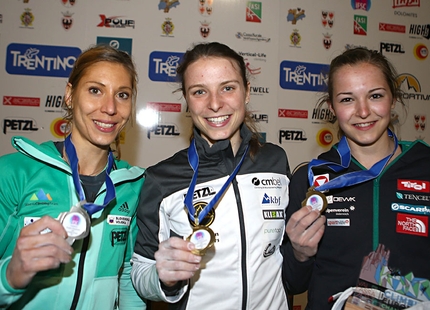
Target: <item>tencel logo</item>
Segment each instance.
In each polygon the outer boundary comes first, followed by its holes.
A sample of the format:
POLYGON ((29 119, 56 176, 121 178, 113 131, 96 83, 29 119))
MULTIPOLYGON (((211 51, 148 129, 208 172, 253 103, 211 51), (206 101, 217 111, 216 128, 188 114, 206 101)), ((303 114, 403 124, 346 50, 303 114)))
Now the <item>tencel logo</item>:
POLYGON ((55 77, 68 77, 78 56, 81 54, 81 50, 76 47, 56 46, 10 43, 7 48, 6 65, 6 70, 9 74, 18 75, 44 76, 55 77))

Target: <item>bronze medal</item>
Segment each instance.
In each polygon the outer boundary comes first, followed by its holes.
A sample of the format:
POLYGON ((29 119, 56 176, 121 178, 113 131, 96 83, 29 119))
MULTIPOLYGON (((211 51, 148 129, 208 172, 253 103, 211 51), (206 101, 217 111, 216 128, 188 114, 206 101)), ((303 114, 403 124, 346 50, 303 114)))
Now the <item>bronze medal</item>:
POLYGON ((206 250, 213 246, 215 242, 215 236, 213 231, 208 227, 198 225, 200 226, 197 226, 193 227, 193 231, 191 235, 186 238, 186 240, 191 242, 195 245, 195 249, 191 251, 193 252, 191 253, 202 256, 205 254, 206 250))
POLYGON ((327 207, 328 202, 327 201, 326 196, 322 193, 318 191, 315 190, 314 187, 311 187, 306 194, 306 198, 302 201, 302 207, 309 205, 314 209, 312 210, 317 210, 322 214, 325 210, 327 207))

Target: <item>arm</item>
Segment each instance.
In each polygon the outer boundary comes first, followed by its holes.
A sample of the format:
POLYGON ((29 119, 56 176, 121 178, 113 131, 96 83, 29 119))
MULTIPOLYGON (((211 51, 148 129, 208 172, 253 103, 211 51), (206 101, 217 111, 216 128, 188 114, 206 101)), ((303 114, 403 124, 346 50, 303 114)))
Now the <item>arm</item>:
POLYGON ((155 178, 151 175, 151 171, 147 170, 145 185, 142 189, 139 206, 137 214, 137 222, 139 230, 132 260, 132 268, 131 275, 134 286, 140 295, 148 299, 156 301, 162 300, 168 302, 175 302, 181 299, 187 289, 187 281, 182 281, 189 279, 199 267, 200 257, 195 255, 191 254, 190 250, 194 246, 188 242, 176 237, 170 238, 170 233, 168 220, 167 216, 160 220, 160 207, 163 202, 163 193, 159 190, 164 188, 158 184, 155 178), (161 229, 160 222, 165 223, 161 229))
POLYGON ((307 290, 312 273, 313 265, 313 258, 317 251, 318 244, 324 232, 325 224, 325 217, 319 215, 319 211, 314 211, 309 207, 302 208, 301 203, 305 198, 308 187, 307 172, 307 166, 300 168, 293 176, 290 185, 290 201, 287 209, 286 226, 286 231, 288 238, 286 242, 283 246, 284 264, 283 273, 290 293, 295 294, 301 293, 307 290))

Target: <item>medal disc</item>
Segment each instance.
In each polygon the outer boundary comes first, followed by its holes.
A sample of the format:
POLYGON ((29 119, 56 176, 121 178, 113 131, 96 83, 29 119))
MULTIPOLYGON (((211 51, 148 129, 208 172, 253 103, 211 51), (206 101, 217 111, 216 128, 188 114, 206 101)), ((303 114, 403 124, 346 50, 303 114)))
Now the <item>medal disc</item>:
POLYGON ((191 235, 187 237, 186 241, 187 240, 191 242, 195 245, 195 249, 191 251, 194 254, 199 255, 201 256, 205 254, 206 250, 213 246, 213 245, 215 241, 215 236, 213 232, 209 227, 201 226, 195 226, 197 227, 193 227, 193 231, 191 235))
POLYGON ((310 188, 307 193, 306 196, 305 200, 303 200, 302 205, 302 207, 307 206, 307 205, 312 207, 314 209, 312 210, 317 210, 322 214, 325 210, 327 207, 327 201, 326 196, 322 193, 318 191, 313 190, 313 188, 310 188))
POLYGON ((78 239, 82 239, 86 237, 89 233, 90 225, 90 220, 87 212, 79 206, 72 206, 69 212, 65 212, 61 213, 57 219, 61 222, 68 235, 67 241, 71 244, 73 244, 74 240, 78 239))

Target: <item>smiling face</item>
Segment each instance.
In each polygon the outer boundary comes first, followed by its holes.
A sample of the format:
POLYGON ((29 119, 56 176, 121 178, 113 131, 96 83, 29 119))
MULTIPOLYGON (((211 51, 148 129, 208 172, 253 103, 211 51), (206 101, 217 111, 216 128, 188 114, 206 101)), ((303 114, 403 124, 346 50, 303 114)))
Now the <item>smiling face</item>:
POLYGON ((84 147, 92 145, 102 149, 107 149, 124 127, 130 117, 132 109, 132 80, 130 75, 123 65, 104 61, 95 63, 87 68, 86 72, 79 81, 78 85, 67 84, 66 91, 67 104, 72 106, 73 111, 72 132, 72 139, 75 146, 84 147))
POLYGON ((355 65, 345 65, 339 68, 333 75, 333 101, 329 103, 330 108, 337 117, 340 128, 344 133, 351 147, 358 146, 377 146, 387 142, 389 138, 386 132, 391 120, 391 110, 394 106, 395 101, 389 87, 385 77, 379 68, 373 65, 366 63, 359 63, 355 65))
POLYGON ((205 57, 197 60, 189 65, 184 74, 185 86, 184 84, 185 96, 194 125, 200 130, 202 137, 206 139, 210 145, 219 140, 230 139, 231 145, 237 145, 241 142, 240 133, 240 126, 243 122, 246 114, 245 102, 249 102, 249 84, 245 85, 237 67, 232 61, 226 58, 214 57, 205 57))

